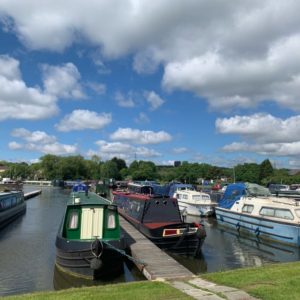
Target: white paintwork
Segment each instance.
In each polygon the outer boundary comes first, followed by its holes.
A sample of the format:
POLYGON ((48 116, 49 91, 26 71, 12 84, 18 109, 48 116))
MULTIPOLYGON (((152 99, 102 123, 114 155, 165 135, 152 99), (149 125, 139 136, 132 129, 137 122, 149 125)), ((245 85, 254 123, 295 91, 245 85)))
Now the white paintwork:
POLYGON ((261 209, 267 207, 265 208, 270 208, 288 210, 292 213, 293 217, 292 220, 284 218, 273 217, 264 215, 263 218, 267 220, 279 220, 296 224, 300 224, 300 203, 294 199, 282 197, 274 197, 272 196, 268 197, 256 196, 258 197, 242 196, 241 199, 237 200, 234 204, 229 210, 235 212, 245 215, 260 217, 263 217, 260 213, 261 209), (243 212, 242 208, 246 205, 253 205, 253 209, 251 213, 243 212))
POLYGON ((103 234, 103 208, 82 208, 81 221, 81 231, 80 235, 81 239, 93 239, 97 236, 100 240, 101 239, 103 234))
POLYGON ((174 193, 173 197, 177 199, 179 206, 183 212, 184 208, 185 209, 187 214, 195 215, 195 210, 191 207, 195 207, 202 216, 208 216, 213 214, 214 212, 214 207, 217 205, 211 199, 209 194, 203 192, 199 192, 194 190, 186 189, 179 189, 174 193))

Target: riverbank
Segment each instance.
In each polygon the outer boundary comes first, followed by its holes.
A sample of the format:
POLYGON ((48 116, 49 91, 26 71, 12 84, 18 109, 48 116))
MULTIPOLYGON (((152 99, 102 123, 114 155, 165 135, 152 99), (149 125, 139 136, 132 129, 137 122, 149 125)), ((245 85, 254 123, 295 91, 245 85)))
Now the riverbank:
MULTIPOLYGON (((300 279, 300 262, 288 263, 270 264, 262 267, 238 269, 234 270, 204 274, 198 282, 204 282, 202 279, 214 282, 218 285, 218 290, 215 285, 216 295, 220 295, 220 284, 224 290, 230 291, 230 287, 245 291, 252 296, 264 300, 294 300, 299 299, 300 291, 300 285, 298 284, 300 279)), ((175 289, 169 284, 162 282, 142 281, 144 282, 136 282, 116 284, 112 284, 101 286, 70 289, 60 291, 36 293, 5 297, 5 300, 18 300, 31 299, 35 300, 46 299, 105 299, 109 300, 118 299, 126 300, 139 299, 147 300, 154 299, 158 300, 173 299, 184 300, 193 298, 184 293, 187 282, 177 282, 177 286, 172 281, 171 285, 178 287, 175 289)), ((202 286, 198 285, 202 291, 210 291, 212 285, 202 286)), ((194 282, 196 288, 197 277, 188 283, 194 282)))
POLYGON ((141 300, 139 299, 148 300, 166 300, 170 299, 183 300, 188 300, 193 299, 179 290, 178 290, 163 282, 156 282, 147 281, 143 282, 137 282, 114 284, 100 286, 79 288, 74 288, 65 290, 49 292, 45 292, 26 294, 14 296, 9 296, 2 299, 8 300, 36 300, 45 299, 49 300, 64 299, 64 300, 85 299, 91 300, 96 299, 100 299, 111 300, 115 299, 130 300, 141 300))
POLYGON ((271 264, 256 268, 245 268, 221 272, 211 273, 201 276, 201 278, 223 285, 240 289, 257 298, 264 300, 295 300, 300 298, 300 287, 299 283, 300 279, 300 262, 294 262, 292 263, 287 263, 271 264))

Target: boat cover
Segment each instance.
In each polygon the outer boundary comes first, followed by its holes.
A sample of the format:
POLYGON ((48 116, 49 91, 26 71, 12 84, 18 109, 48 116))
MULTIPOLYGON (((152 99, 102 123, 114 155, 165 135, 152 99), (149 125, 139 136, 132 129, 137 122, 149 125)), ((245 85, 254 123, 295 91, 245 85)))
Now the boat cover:
POLYGON ((260 196, 266 197, 271 196, 271 194, 268 189, 264 187, 257 184, 251 183, 246 183, 248 182, 244 183, 236 183, 228 185, 224 194, 218 205, 219 207, 224 208, 230 209, 236 201, 237 201, 244 195, 255 197, 260 196))
POLYGON ((82 183, 78 183, 78 184, 73 185, 72 191, 75 192, 87 192, 88 190, 88 186, 86 184, 82 183))

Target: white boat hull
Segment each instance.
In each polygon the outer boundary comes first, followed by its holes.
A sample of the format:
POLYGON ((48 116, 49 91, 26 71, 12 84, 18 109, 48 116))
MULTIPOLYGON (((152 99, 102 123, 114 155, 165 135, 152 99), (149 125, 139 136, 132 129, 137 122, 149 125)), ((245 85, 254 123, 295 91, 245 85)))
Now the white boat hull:
POLYGON ((254 235, 260 239, 270 240, 300 247, 300 224, 294 224, 283 221, 268 220, 264 218, 240 213, 232 211, 228 209, 217 207, 216 210, 216 216, 218 224, 233 228, 234 229, 239 232, 245 232, 254 235))

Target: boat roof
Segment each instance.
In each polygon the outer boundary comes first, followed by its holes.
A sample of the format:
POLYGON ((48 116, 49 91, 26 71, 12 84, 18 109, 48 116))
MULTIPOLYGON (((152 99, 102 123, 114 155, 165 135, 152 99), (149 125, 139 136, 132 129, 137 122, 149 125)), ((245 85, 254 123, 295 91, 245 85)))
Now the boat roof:
POLYGON ((1 192, 0 190, 0 197, 5 196, 16 194, 22 193, 22 191, 18 191, 15 190, 11 191, 5 191, 1 192))
POLYGON ((210 197, 211 196, 207 193, 194 190, 184 189, 186 190, 182 190, 178 189, 180 190, 176 190, 176 193, 188 194, 193 195, 205 195, 210 197))
POLYGON ((174 198, 171 198, 167 196, 159 194, 143 194, 127 191, 119 191, 117 190, 112 192, 114 193, 112 194, 117 195, 122 195, 126 197, 130 197, 130 198, 138 200, 145 201, 153 199, 157 199, 162 198, 167 200, 170 199, 174 200, 174 198))
POLYGON ((95 193, 89 192, 90 193, 80 192, 73 192, 72 191, 71 196, 68 202, 68 205, 75 205, 77 204, 82 206, 83 205, 88 205, 86 206, 95 205, 115 205, 113 204, 107 199, 95 193), (77 203, 75 202, 80 201, 77 203))

